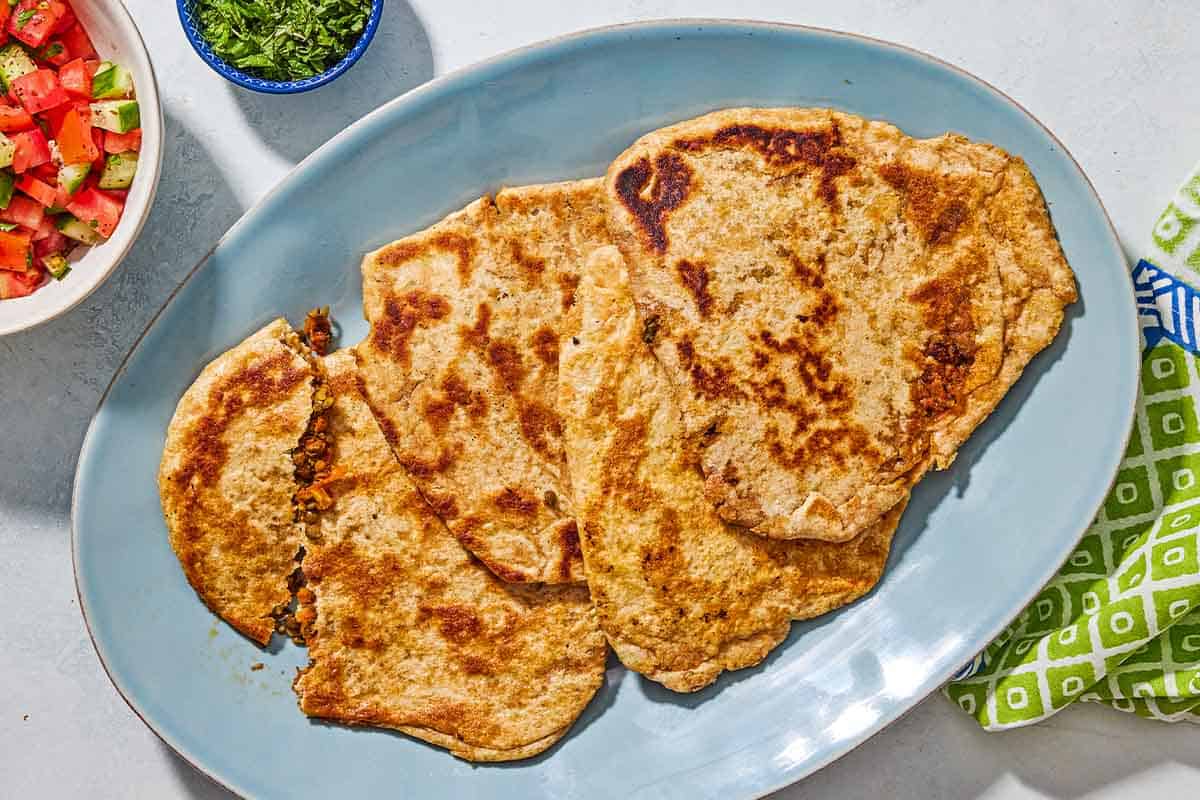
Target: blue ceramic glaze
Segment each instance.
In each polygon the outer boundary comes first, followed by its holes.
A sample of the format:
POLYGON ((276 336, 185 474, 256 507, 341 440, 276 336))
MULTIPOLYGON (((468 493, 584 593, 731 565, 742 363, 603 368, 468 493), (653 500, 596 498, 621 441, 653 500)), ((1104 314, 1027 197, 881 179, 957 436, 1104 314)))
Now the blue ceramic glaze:
POLYGON ((389 103, 322 147, 236 225, 172 298, 120 369, 89 429, 79 461, 72 514, 78 594, 98 652, 121 695, 166 743, 215 779, 243 795, 267 797, 556 798, 750 798, 794 781, 847 752, 935 689, 1000 631, 1055 571, 1098 509, 1125 445, 1136 393, 1137 329, 1125 259, 1096 194, 1061 144, 1015 103, 967 74, 908 49, 833 32, 755 23, 668 21, 590 31, 530 47, 446 76, 389 103), (675 695, 612 663, 602 690, 566 739, 537 759, 503 766, 473 766, 402 735, 309 722, 298 710, 289 684, 307 654, 289 643, 265 653, 212 617, 188 586, 168 545, 154 481, 165 432, 177 400, 205 363, 281 313, 298 323, 311 306, 329 304, 342 326, 343 346, 363 337, 358 264, 363 253, 430 223, 500 185, 596 176, 634 138, 650 129, 718 108, 741 105, 829 106, 894 123, 916 137, 956 130, 1023 155, 1041 183, 1081 291, 1056 342, 1033 363, 995 413, 964 446, 951 470, 927 477, 914 492, 879 589, 847 609, 795 626, 790 638, 759 667, 729 674, 696 695, 675 695))
POLYGON ((197 54, 216 72, 233 83, 258 92, 274 94, 290 94, 308 91, 329 83, 350 69, 361 57, 371 42, 377 30, 383 11, 383 0, 373 0, 365 29, 353 48, 339 61, 321 74, 300 80, 288 81, 274 81, 257 78, 238 69, 219 57, 201 34, 194 12, 195 0, 177 0, 178 13, 186 36, 197 54))

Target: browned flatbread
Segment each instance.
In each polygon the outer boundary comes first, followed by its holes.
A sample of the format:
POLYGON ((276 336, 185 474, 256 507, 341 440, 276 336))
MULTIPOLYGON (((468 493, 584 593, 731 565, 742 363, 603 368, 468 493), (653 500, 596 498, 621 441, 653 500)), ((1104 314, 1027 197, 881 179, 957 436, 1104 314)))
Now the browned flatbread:
POLYGON ((710 683, 722 672, 756 664, 786 637, 791 620, 817 616, 860 597, 879 581, 907 496, 851 542, 838 544, 812 541, 776 541, 741 531, 720 520, 704 495, 704 481, 690 453, 683 415, 664 371, 642 339, 644 327, 634 307, 623 260, 614 247, 599 249, 588 262, 578 292, 578 304, 565 325, 559 387, 568 462, 578 516, 588 583, 606 636, 624 665, 676 691, 694 691, 710 683))
POLYGON ((293 520, 294 469, 290 453, 297 446, 311 415, 315 373, 289 323, 279 318, 209 364, 182 397, 168 429, 158 480, 160 495, 171 544, 191 585, 214 612, 255 642, 266 644, 275 628, 272 612, 289 604, 288 580, 302 541, 300 528, 293 520))
POLYGON ((500 761, 529 757, 547 748, 567 731, 602 683, 606 650, 585 586, 529 586, 504 583, 471 557, 445 528, 400 468, 359 390, 353 356, 345 350, 324 359, 332 405, 326 417, 332 436, 335 504, 308 527, 303 569, 308 585, 299 590, 301 620, 312 663, 294 681, 303 713, 343 722, 393 728, 450 750, 458 757, 476 761, 500 761))
POLYGON ((630 263, 634 296, 646 322, 645 336, 680 394, 687 440, 699 450, 707 497, 723 519, 769 537, 848 541, 900 501, 929 468, 948 466, 962 442, 998 403, 1033 355, 1050 343, 1076 290, 1035 181, 1023 162, 994 147, 951 134, 928 140, 912 140, 893 126, 823 109, 731 109, 649 133, 613 162, 606 179, 610 229, 630 263))
POLYGON ((582 578, 576 529, 563 479, 561 433, 556 408, 559 325, 563 311, 571 305, 580 261, 588 251, 607 241, 600 181, 591 180, 504 190, 493 199, 485 197, 429 228, 369 254, 363 262, 364 308, 372 332, 356 350, 368 397, 401 464, 459 541, 501 577, 511 582, 575 582, 582 578))

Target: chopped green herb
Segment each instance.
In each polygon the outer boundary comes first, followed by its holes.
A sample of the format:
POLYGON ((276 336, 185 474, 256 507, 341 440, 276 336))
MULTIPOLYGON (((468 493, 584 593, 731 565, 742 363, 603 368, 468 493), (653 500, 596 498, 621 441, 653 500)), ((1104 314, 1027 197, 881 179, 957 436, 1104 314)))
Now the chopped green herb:
POLYGON ((36 11, 32 9, 27 9, 17 14, 16 27, 19 30, 23 29, 26 24, 35 16, 36 11))
POLYGON ((371 0, 197 0, 195 8, 201 34, 218 56, 233 66, 257 77, 269 80, 298 80, 318 75, 334 65, 351 50, 364 31, 370 14, 371 0))
POLYGON ((0 231, 5 232, 10 232, 14 230, 19 226, 13 223, 4 223, 0 222, 0 231))
POLYGON ((65 49, 61 43, 57 42, 53 42, 46 46, 43 50, 42 56, 43 60, 50 60, 60 55, 65 49))

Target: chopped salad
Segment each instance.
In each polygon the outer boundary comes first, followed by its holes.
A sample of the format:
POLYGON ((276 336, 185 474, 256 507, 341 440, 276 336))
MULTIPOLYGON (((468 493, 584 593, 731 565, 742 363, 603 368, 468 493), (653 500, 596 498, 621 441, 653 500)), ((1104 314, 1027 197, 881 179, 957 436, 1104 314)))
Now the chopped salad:
POLYGON ((100 59, 85 29, 65 0, 0 0, 0 149, 0 300, 29 295, 51 280, 62 280, 70 270, 69 254, 75 247, 96 245, 112 235, 123 212, 126 194, 137 171, 142 132, 132 76, 124 66, 100 59))

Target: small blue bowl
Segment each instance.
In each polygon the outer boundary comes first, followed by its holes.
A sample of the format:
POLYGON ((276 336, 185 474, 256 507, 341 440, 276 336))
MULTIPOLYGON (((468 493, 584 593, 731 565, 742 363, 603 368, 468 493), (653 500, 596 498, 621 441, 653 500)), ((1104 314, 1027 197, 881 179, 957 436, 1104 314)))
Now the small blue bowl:
POLYGON ((231 82, 254 91, 273 94, 290 94, 308 91, 329 83, 350 69, 364 53, 375 35, 382 15, 384 0, 373 0, 367 24, 361 36, 349 52, 337 63, 321 74, 295 81, 272 81, 255 77, 234 67, 219 57, 201 34, 198 21, 193 10, 197 0, 177 0, 178 11, 186 36, 197 53, 212 69, 231 82))

